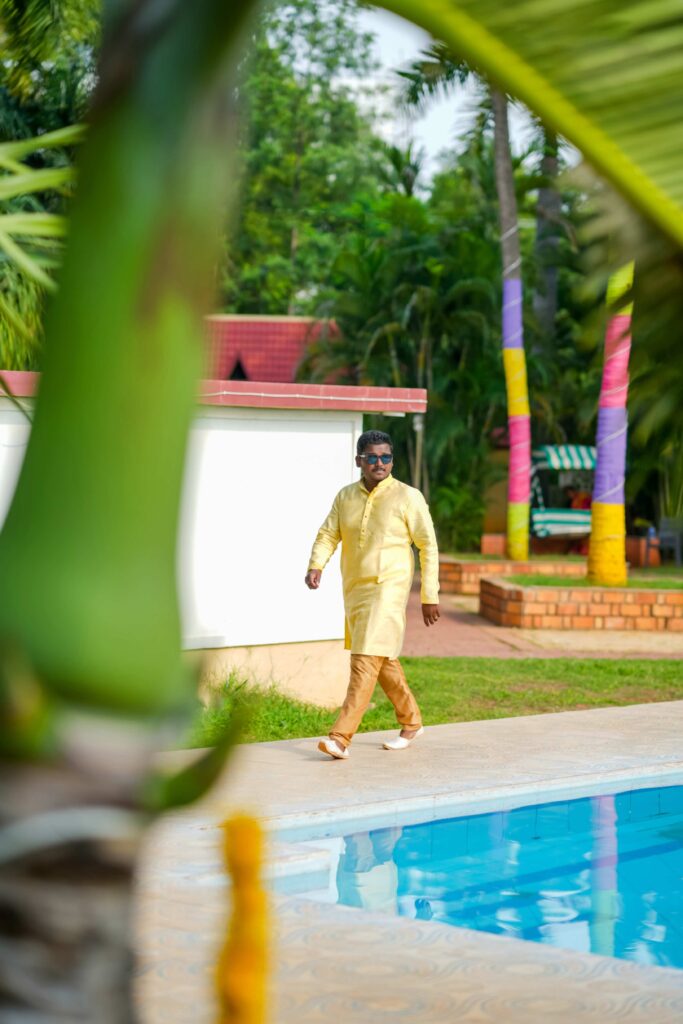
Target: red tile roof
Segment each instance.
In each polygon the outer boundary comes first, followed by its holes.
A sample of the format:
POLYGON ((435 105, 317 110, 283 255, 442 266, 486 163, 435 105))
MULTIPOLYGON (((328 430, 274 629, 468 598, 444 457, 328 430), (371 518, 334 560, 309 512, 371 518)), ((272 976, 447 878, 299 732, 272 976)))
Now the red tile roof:
POLYGON ((320 327, 312 318, 229 315, 214 315, 206 318, 209 341, 207 376, 214 379, 230 380, 239 363, 248 381, 294 382, 297 368, 302 359, 308 343, 320 333, 320 327))

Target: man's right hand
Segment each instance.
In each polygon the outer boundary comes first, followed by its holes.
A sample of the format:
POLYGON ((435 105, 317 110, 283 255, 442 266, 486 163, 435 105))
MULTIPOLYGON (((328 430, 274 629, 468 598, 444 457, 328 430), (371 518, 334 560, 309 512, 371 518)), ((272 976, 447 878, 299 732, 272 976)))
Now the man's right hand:
POLYGON ((313 569, 308 571, 305 578, 305 582, 308 588, 314 590, 320 586, 322 571, 318 569, 313 569))

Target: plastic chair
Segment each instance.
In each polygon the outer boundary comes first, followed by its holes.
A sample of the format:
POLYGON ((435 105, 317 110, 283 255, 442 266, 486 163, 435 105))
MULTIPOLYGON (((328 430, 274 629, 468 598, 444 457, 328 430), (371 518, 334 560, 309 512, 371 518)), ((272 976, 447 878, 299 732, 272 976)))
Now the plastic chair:
POLYGON ((649 553, 651 548, 658 549, 661 555, 664 550, 673 550, 675 565, 681 567, 682 561, 683 518, 661 517, 658 533, 648 530, 645 548, 645 566, 649 566, 649 553))

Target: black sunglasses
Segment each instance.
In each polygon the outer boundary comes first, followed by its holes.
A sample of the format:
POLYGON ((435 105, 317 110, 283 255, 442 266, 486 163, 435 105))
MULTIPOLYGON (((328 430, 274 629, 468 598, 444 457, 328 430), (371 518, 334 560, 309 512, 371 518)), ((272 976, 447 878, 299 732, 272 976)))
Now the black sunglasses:
POLYGON ((369 465, 374 466, 380 461, 383 465, 387 465, 393 461, 393 454, 383 454, 379 455, 373 454, 366 455, 364 454, 360 454, 360 458, 365 460, 369 465))

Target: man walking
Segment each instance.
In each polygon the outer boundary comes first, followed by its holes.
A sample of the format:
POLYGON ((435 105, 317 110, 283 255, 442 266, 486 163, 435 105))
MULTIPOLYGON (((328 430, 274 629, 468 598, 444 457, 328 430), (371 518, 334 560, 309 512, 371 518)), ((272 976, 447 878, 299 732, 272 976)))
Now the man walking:
POLYGON ((401 730, 398 738, 383 744, 389 750, 405 749, 423 731, 419 708, 409 688, 399 660, 406 623, 406 607, 414 574, 413 543, 420 553, 422 615, 427 627, 438 621, 438 547, 427 503, 419 491, 395 479, 391 474, 393 463, 393 445, 389 435, 379 431, 366 431, 358 439, 356 464, 361 470, 361 480, 342 489, 335 498, 330 513, 320 529, 313 546, 305 582, 312 591, 319 588, 323 570, 341 540, 341 565, 346 623, 345 647, 351 650, 350 682, 342 709, 327 739, 320 740, 319 750, 333 758, 347 759, 349 746, 370 701, 376 682, 380 683, 394 707, 401 730))

